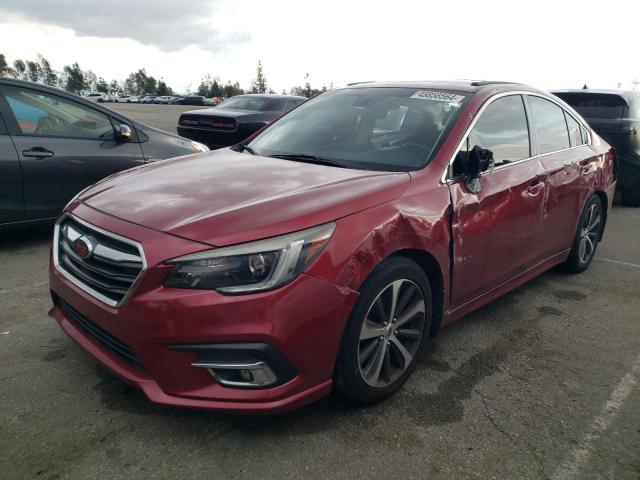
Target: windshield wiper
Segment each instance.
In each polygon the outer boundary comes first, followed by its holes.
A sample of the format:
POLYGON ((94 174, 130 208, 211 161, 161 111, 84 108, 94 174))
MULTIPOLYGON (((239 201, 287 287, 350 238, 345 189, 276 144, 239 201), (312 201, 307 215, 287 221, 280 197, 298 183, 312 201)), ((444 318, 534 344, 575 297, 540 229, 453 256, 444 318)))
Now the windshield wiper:
POLYGON ((268 155, 268 157, 302 162, 315 164, 331 166, 343 168, 350 168, 344 164, 328 158, 306 154, 274 154, 272 155, 268 155))

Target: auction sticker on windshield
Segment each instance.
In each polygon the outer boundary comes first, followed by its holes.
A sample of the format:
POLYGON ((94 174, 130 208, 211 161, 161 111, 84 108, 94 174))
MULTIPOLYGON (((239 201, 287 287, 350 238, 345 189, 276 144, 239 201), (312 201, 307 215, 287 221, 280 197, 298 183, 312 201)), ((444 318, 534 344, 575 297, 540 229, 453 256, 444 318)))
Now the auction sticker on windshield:
POLYGON ((460 103, 465 97, 463 95, 459 95, 451 93, 439 91, 417 91, 410 97, 413 98, 427 100, 437 101, 449 103, 456 104, 460 103))

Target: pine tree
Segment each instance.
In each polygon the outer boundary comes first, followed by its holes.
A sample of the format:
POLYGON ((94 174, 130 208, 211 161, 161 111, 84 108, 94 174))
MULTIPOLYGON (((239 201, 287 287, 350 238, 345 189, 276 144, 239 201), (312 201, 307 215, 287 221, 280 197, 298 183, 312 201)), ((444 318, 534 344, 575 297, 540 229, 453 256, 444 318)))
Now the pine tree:
POLYGON ((257 67, 256 76, 251 85, 251 91, 254 93, 265 93, 268 91, 268 87, 266 78, 264 74, 262 65, 260 60, 257 67))

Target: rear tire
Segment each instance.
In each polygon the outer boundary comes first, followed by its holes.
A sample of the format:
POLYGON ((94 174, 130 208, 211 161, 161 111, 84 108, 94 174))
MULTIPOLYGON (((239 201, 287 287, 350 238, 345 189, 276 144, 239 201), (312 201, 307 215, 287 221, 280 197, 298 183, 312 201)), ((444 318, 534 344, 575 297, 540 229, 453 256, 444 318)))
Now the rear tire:
POLYGON ((432 321, 432 294, 428 277, 419 265, 406 257, 396 256, 383 261, 367 278, 360 289, 360 295, 352 311, 343 336, 334 375, 334 384, 338 393, 350 401, 366 404, 374 403, 391 395, 403 385, 415 368, 419 351, 428 339, 432 321))
POLYGON ((640 185, 632 189, 632 188, 622 190, 621 193, 622 202, 625 206, 638 207, 640 206, 640 185))
POLYGON ((602 200, 596 195, 592 195, 586 203, 579 221, 577 230, 568 259, 562 265, 563 269, 570 273, 579 273, 587 269, 594 257, 604 224, 604 212, 602 200))

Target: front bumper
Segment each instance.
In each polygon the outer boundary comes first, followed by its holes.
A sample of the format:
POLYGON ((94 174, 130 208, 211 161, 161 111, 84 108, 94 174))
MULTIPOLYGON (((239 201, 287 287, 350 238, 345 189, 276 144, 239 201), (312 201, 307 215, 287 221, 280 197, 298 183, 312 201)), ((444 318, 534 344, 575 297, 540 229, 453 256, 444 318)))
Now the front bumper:
POLYGON ((160 260, 203 248, 199 244, 149 230, 105 215, 81 205, 73 213, 91 224, 139 242, 143 245, 148 264, 147 270, 124 305, 119 308, 113 308, 99 301, 70 282, 51 266, 50 273, 50 286, 54 303, 52 314, 65 332, 111 371, 142 390, 151 401, 164 405, 241 412, 274 413, 296 408, 327 395, 331 390, 333 370, 343 330, 357 293, 304 273, 290 284, 270 292, 249 295, 225 296, 214 291, 186 290, 163 287, 162 282, 169 268, 160 260), (232 344, 268 345, 293 368, 284 376, 280 366, 273 366, 282 379, 271 388, 251 389, 232 388, 219 384, 206 369, 191 366, 199 360, 199 348, 206 345, 221 347, 232 344), (115 339, 130 348, 139 360, 139 365, 116 352, 119 346, 110 348, 101 335, 115 339), (82 325, 71 315, 74 310, 98 328, 97 332, 82 325), (161 253, 154 250, 162 245, 161 253))

